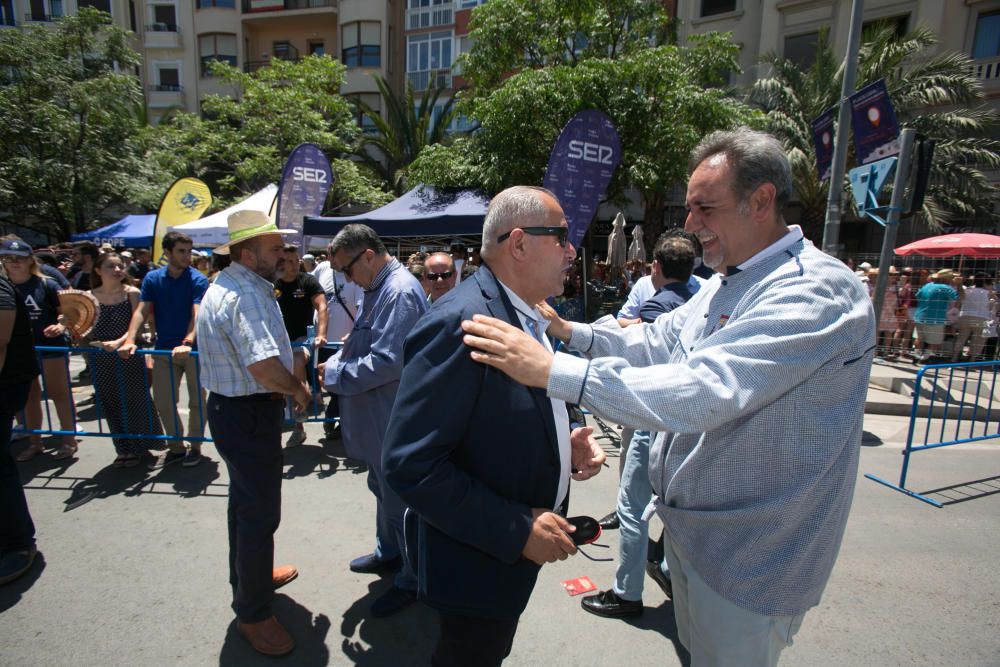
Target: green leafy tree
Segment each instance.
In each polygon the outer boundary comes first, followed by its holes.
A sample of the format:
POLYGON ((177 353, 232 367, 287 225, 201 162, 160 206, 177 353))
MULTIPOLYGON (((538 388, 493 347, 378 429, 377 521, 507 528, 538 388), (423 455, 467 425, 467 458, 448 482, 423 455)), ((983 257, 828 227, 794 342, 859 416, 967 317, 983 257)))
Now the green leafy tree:
POLYGON ((37 229, 63 240, 95 224, 109 207, 126 202, 132 177, 142 170, 136 138, 141 126, 136 110, 143 106, 143 95, 138 79, 129 73, 140 63, 140 56, 129 47, 130 34, 112 24, 109 14, 83 7, 77 15, 64 18, 51 28, 31 26, 23 30, 0 30, 0 152, 0 210, 10 211, 17 223, 29 222, 37 229))
POLYGON ((145 138, 148 160, 157 167, 143 188, 146 203, 162 193, 173 177, 191 175, 204 179, 221 207, 280 180, 285 161, 296 145, 306 142, 316 143, 330 158, 335 177, 331 208, 350 203, 381 205, 392 198, 379 187, 378 177, 348 158, 356 145, 359 132, 348 101, 339 94, 345 67, 339 62, 326 56, 311 56, 297 62, 274 59, 268 65, 248 74, 223 62, 212 63, 212 72, 232 86, 239 96, 208 96, 203 103, 204 118, 188 114, 178 113, 151 129, 145 138))
POLYGON ((552 147, 565 123, 580 110, 599 109, 608 115, 615 125, 622 143, 622 161, 607 191, 607 199, 623 203, 627 190, 634 187, 641 194, 645 208, 644 227, 647 243, 656 237, 664 226, 664 213, 675 183, 686 180, 688 153, 709 131, 755 121, 751 109, 711 83, 720 83, 719 72, 739 69, 736 60, 738 49, 727 36, 713 33, 694 37, 690 47, 666 46, 642 49, 618 59, 590 58, 573 65, 564 64, 520 71, 488 95, 463 101, 464 112, 482 126, 474 135, 448 146, 429 146, 410 167, 410 178, 443 186, 477 186, 493 193, 512 184, 541 183, 552 147))
MULTIPOLYGON (((967 56, 955 53, 927 54, 938 41, 932 32, 921 27, 901 37, 891 28, 880 28, 865 34, 858 56, 857 89, 884 77, 901 126, 915 128, 918 134, 938 141, 922 218, 934 229, 957 219, 991 218, 996 192, 981 170, 1000 168, 1000 143, 992 138, 999 116, 983 106, 984 95, 967 56)), ((821 239, 829 184, 818 180, 810 122, 839 101, 843 78, 843 65, 837 61, 825 34, 819 40, 815 62, 806 70, 773 53, 762 59, 773 68, 773 74, 754 83, 748 100, 765 112, 764 128, 780 138, 788 151, 793 168, 794 183, 802 208, 802 223, 808 237, 821 239)), ((853 146, 849 146, 849 165, 853 163, 853 146)))
POLYGON ((487 94, 499 86, 510 73, 526 69, 536 69, 557 64, 575 65, 593 58, 617 59, 656 46, 676 42, 676 21, 672 19, 662 0, 504 0, 492 0, 473 11, 469 34, 475 39, 475 47, 459 61, 463 77, 470 83, 474 95, 487 94))
POLYGON ((357 155, 388 183, 396 195, 402 195, 408 188, 404 171, 425 146, 442 142, 449 138, 448 127, 456 116, 455 97, 449 97, 438 107, 438 102, 444 88, 429 86, 417 102, 413 88, 408 81, 403 95, 397 95, 383 77, 375 77, 386 113, 386 118, 377 110, 359 101, 362 112, 371 122, 375 130, 373 134, 363 134, 357 155))

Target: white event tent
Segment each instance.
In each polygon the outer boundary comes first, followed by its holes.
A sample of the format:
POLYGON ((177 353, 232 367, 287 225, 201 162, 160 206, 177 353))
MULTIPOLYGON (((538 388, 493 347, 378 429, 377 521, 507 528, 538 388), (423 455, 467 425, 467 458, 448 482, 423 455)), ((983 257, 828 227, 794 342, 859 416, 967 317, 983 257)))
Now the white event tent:
POLYGON ((214 247, 228 242, 228 231, 227 220, 229 215, 239 210, 257 210, 269 213, 278 188, 274 183, 269 185, 238 203, 224 210, 186 224, 170 227, 168 231, 176 230, 184 233, 191 237, 195 247, 214 247))

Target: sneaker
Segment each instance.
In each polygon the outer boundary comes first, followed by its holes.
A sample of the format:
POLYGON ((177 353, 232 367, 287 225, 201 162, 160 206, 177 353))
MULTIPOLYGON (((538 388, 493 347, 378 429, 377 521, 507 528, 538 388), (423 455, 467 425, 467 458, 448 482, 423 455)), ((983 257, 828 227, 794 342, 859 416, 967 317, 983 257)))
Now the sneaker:
POLYGON ((34 547, 27 549, 9 552, 0 559, 0 585, 8 583, 18 578, 26 573, 31 567, 38 550, 34 547))
POLYGON ((154 460, 149 465, 149 469, 154 470, 162 468, 179 461, 183 460, 187 455, 187 451, 177 451, 169 450, 166 452, 155 456, 154 460))
POLYGON ((181 463, 182 467, 193 467, 198 465, 202 460, 202 456, 199 450, 191 449, 185 454, 181 463))
POLYGON ((341 434, 339 426, 339 422, 324 422, 323 426, 325 439, 332 440, 340 438, 341 434))
POLYGON ((285 445, 286 448, 293 448, 302 445, 306 440, 306 435, 303 428, 295 428, 290 435, 285 445))

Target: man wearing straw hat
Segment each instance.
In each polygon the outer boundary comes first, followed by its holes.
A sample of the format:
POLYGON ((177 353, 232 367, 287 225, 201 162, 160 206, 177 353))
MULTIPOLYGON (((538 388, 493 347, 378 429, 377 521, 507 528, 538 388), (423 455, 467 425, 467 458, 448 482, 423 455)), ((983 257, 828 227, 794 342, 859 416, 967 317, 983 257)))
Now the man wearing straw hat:
POLYGON ((272 614, 273 590, 298 576, 293 565, 273 569, 273 535, 280 521, 282 465, 281 437, 285 396, 292 396, 298 410, 304 410, 310 401, 309 388, 294 377, 292 349, 273 290, 273 281, 284 246, 283 235, 295 234, 294 230, 279 230, 264 212, 244 210, 228 216, 229 242, 215 249, 215 254, 231 254, 232 264, 221 272, 205 294, 197 317, 201 381, 210 393, 207 402, 208 419, 219 455, 226 462, 230 477, 228 519, 230 547, 230 580, 238 628, 258 653, 283 656, 294 648, 294 640, 272 614))

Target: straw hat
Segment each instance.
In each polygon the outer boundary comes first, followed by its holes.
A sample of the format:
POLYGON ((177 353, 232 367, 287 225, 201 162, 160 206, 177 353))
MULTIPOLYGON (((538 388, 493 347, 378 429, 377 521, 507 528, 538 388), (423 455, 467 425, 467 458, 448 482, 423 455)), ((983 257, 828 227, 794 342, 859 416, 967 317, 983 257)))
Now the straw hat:
POLYGON ((231 245, 259 236, 276 233, 286 236, 299 234, 296 230, 284 230, 278 229, 276 224, 272 222, 265 212, 253 210, 241 210, 228 215, 227 222, 229 238, 228 242, 214 249, 215 254, 229 254, 231 245))
POLYGON ((933 275, 931 279, 940 280, 951 280, 955 277, 955 273, 949 269, 942 269, 933 275))

